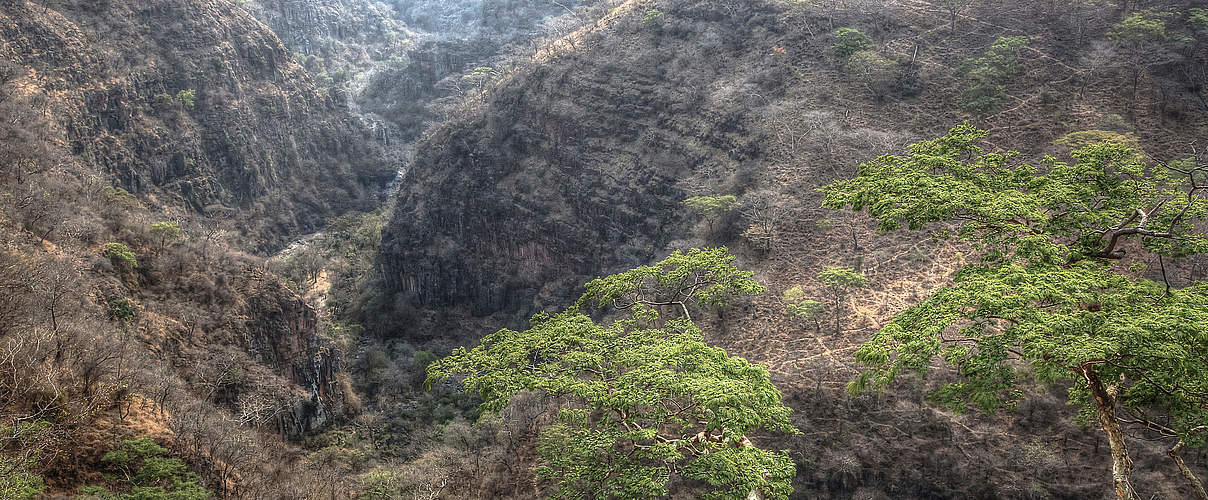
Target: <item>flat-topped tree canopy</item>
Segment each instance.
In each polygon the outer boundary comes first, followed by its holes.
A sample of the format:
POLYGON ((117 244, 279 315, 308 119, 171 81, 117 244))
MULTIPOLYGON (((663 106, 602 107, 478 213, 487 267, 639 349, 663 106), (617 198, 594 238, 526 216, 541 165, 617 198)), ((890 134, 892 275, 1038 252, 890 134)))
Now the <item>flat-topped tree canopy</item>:
POLYGON ((756 448, 749 436, 761 432, 797 433, 789 421, 789 411, 764 368, 704 343, 704 335, 687 314, 690 298, 701 307, 724 304, 736 296, 758 294, 765 289, 746 272, 729 265, 733 258, 725 248, 674 253, 662 262, 592 281, 582 299, 563 313, 534 315, 529 330, 519 332, 505 329, 487 336, 472 350, 460 349, 428 368, 428 383, 458 376, 468 391, 482 396, 484 412, 499 412, 516 394, 530 390, 570 401, 559 410, 558 423, 543 428, 538 448, 541 460, 537 476, 557 482, 556 498, 654 498, 668 495, 672 475, 697 481, 705 490, 704 498, 788 498, 796 467, 787 453, 756 448), (603 325, 579 311, 594 303, 629 313, 624 317, 603 325), (683 314, 669 320, 661 318, 655 307, 674 304, 683 314))
POLYGON ((946 136, 912 145, 905 155, 887 155, 862 165, 856 178, 838 181, 823 189, 827 208, 865 210, 887 231, 906 226, 913 230, 941 226, 933 234, 969 242, 981 258, 958 271, 953 283, 895 317, 856 353, 869 369, 850 385, 853 391, 886 387, 904 370, 925 371, 938 356, 956 368, 960 379, 933 394, 937 400, 958 410, 969 405, 988 412, 1008 407, 1023 396, 1016 383, 1016 367, 1024 361, 1044 380, 1072 379, 1071 401, 1084 405, 1083 417, 1097 416, 1113 447, 1115 488, 1122 498, 1136 497, 1127 480, 1132 466, 1119 424, 1136 423, 1185 445, 1203 446, 1208 435, 1208 282, 1180 288, 1141 277, 1142 262, 1122 263, 1139 252, 1173 259, 1207 252, 1208 240, 1195 226, 1208 216, 1208 202, 1201 194, 1208 185, 1208 167, 1191 160, 1157 164, 1123 143, 1103 142, 1074 151, 1070 163, 1047 156, 1037 166, 1015 161, 1018 152, 986 153, 975 143, 987 133, 965 124, 952 129, 946 136))

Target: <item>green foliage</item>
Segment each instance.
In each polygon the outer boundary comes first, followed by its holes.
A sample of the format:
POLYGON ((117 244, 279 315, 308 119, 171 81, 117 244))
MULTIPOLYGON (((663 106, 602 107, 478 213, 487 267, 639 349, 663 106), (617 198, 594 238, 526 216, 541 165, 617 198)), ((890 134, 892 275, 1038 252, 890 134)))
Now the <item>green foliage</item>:
POLYGON ((647 26, 655 27, 659 27, 663 25, 665 16, 661 10, 657 9, 649 9, 644 15, 642 19, 642 23, 647 26))
POLYGON ((170 243, 178 239, 181 233, 181 230, 178 223, 174 221, 154 222, 150 228, 150 233, 159 240, 159 245, 161 249, 166 247, 170 243))
POLYGON ((180 90, 175 96, 175 100, 183 106, 189 109, 193 109, 195 106, 195 100, 196 94, 193 89, 180 90))
MULTIPOLYGON (((846 300, 852 291, 868 287, 868 280, 863 274, 849 268, 828 266, 820 272, 817 278, 824 285, 831 300, 831 311, 834 317, 834 330, 836 335, 842 332, 840 321, 846 300)), ((811 311, 813 306, 803 304, 804 309, 798 308, 798 310, 811 311)), ((815 310, 811 312, 815 314, 821 311, 815 310)))
POLYGON ((150 228, 151 234, 160 237, 172 238, 173 239, 179 236, 181 231, 177 222, 173 221, 166 221, 153 223, 150 228))
POLYGON ((379 499, 391 499, 403 497, 406 487, 402 473, 383 468, 379 468, 363 474, 359 477, 362 486, 361 492, 358 496, 358 500, 379 499))
POLYGON ((1194 29, 1198 31, 1208 31, 1208 9, 1193 8, 1189 10, 1187 20, 1188 24, 1194 29))
POLYGON ((1074 149, 1080 149, 1102 143, 1107 142, 1124 145, 1136 151, 1140 150, 1138 138, 1131 132, 1122 134, 1113 131, 1103 130, 1088 130, 1069 133, 1054 141, 1055 145, 1065 146, 1074 149))
POLYGON ((711 220, 715 220, 723 216, 733 210, 738 205, 738 198, 732 195, 721 195, 717 196, 699 196, 688 198, 682 202, 683 205, 711 220))
POLYGON ((1113 26, 1107 33, 1107 39, 1121 46, 1143 44, 1149 42, 1159 42, 1167 39, 1167 21, 1172 15, 1168 13, 1149 9, 1136 12, 1132 14, 1113 26))
POLYGON ((32 464, 10 459, 0 456, 0 498, 18 500, 26 500, 40 497, 45 491, 46 487, 42 476, 29 471, 32 464))
POLYGON ((105 454, 100 461, 121 474, 109 474, 112 489, 105 486, 85 486, 80 489, 80 497, 110 500, 206 500, 214 496, 201 485, 199 476, 189 470, 181 460, 164 456, 167 450, 148 438, 122 440, 120 447, 105 454))
POLYGON ((109 314, 110 318, 118 320, 125 320, 134 316, 134 309, 131 303, 126 299, 115 299, 108 302, 109 310, 109 314))
POLYGON ((813 300, 804 300, 797 302, 786 305, 786 314, 803 319, 816 319, 824 309, 823 303, 813 300))
POLYGON ((732 258, 722 249, 673 254, 665 262, 594 281, 576 305, 557 315, 539 314, 532 319, 531 328, 523 332, 503 330, 488 336, 473 350, 460 349, 428 368, 428 383, 460 375, 467 391, 481 396, 483 412, 500 412, 519 392, 534 391, 569 398, 576 403, 559 411, 558 422, 542 430, 538 446, 541 462, 537 470, 538 477, 555 480, 559 489, 553 498, 650 498, 668 495, 668 480, 674 473, 711 485, 707 498, 743 497, 756 489, 769 498, 788 498, 796 466, 786 453, 755 448, 745 436, 758 431, 796 432, 788 420, 789 412, 764 368, 705 344, 703 333, 686 316, 664 321, 644 300, 631 298, 635 290, 649 290, 645 283, 677 297, 697 296, 702 305, 723 303, 723 297, 762 291, 762 287, 750 280, 750 274, 727 265, 732 258), (618 300, 633 314, 603 326, 579 311, 581 305, 598 301, 604 305, 618 300), (695 296, 682 288, 686 283, 711 282, 695 296))
POLYGON ((904 370, 925 371, 937 356, 956 368, 961 378, 932 395, 953 409, 971 406, 988 411, 1011 406, 1022 395, 1016 387, 1015 360, 1025 361, 1042 380, 1072 379, 1071 402, 1092 405, 1086 373, 1092 369, 1100 379, 1120 383, 1119 405, 1149 414, 1160 410, 1183 439, 1203 445, 1203 437, 1187 431, 1208 421, 1208 313, 1208 283, 1177 289, 1126 273, 1114 264, 1126 256, 1124 248, 1172 257, 1208 252, 1208 241, 1194 226, 1208 215, 1208 204, 1197 192, 1208 178, 1208 168, 1184 162, 1152 167, 1125 144, 1106 142, 1074 151, 1072 165, 1047 156, 1040 165, 1013 164, 1014 152, 983 153, 975 142, 986 134, 965 123, 940 138, 912 145, 905 156, 887 155, 862 165, 857 178, 838 181, 823 189, 826 207, 865 210, 887 231, 904 226, 917 230, 937 221, 957 225, 954 231, 936 231, 936 236, 966 240, 980 253, 980 259, 957 272, 954 283, 895 317, 856 353, 869 370, 850 386, 855 391, 887 386, 904 370))
POLYGON ((831 50, 835 57, 844 63, 853 55, 862 51, 869 51, 872 47, 872 40, 870 37, 856 29, 844 27, 838 29, 834 32, 835 42, 832 46, 831 50))
POLYGON ((797 285, 790 288, 785 291, 782 297, 782 301, 788 304, 796 303, 805 299, 805 293, 801 285, 797 285))
POLYGON ((126 244, 112 242, 105 245, 102 255, 110 259, 115 266, 124 266, 130 268, 138 268, 137 258, 131 249, 126 244))
POLYGON ((595 302, 601 307, 610 305, 619 309, 628 309, 638 304, 652 306, 679 305, 688 316, 686 301, 695 298, 699 307, 723 307, 735 296, 762 294, 766 289, 752 279, 753 273, 735 268, 730 264, 735 258, 725 247, 711 249, 693 249, 686 253, 677 250, 664 260, 652 266, 643 266, 620 274, 594 280, 586 285, 586 292, 576 303, 576 307, 595 302))
POLYGON ((1020 48, 1027 46, 1029 40, 1023 36, 1001 37, 984 53, 982 57, 965 61, 959 70, 960 74, 964 77, 968 85, 958 106, 967 111, 987 112, 996 108, 1001 101, 1007 97, 1005 86, 1021 69, 1018 54, 1020 48))
POLYGON ((845 268, 829 266, 818 274, 818 279, 829 289, 844 293, 853 289, 864 288, 868 286, 868 280, 864 275, 849 268, 845 268))

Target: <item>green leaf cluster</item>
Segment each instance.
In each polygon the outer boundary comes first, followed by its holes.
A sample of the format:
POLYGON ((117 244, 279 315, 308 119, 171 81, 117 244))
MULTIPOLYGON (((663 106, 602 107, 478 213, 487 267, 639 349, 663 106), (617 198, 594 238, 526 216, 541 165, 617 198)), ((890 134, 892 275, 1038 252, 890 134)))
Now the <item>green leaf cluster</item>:
POLYGON ((178 92, 175 96, 175 100, 188 109, 193 109, 195 106, 196 91, 192 89, 186 89, 178 92))
POLYGON ((1167 20, 1173 16, 1169 13, 1148 9, 1141 11, 1135 12, 1110 28, 1107 34, 1107 39, 1121 46, 1133 46, 1153 42, 1159 42, 1167 39, 1167 20))
POLYGON ((45 492, 46 487, 42 476, 31 471, 33 464, 0 456, 0 498, 19 500, 27 500, 37 498, 45 492))
POLYGON ((801 285, 797 285, 784 292, 782 300, 786 305, 785 314, 794 317, 805 319, 816 319, 823 311, 825 307, 818 301, 806 299, 804 290, 801 285))
POLYGON ((738 203, 737 197, 732 195, 719 195, 717 196, 698 196, 689 198, 683 201, 682 204, 692 210, 701 214, 709 219, 717 219, 736 208, 738 203))
POLYGON ((1195 30, 1200 31, 1208 31, 1208 9, 1193 8, 1189 10, 1187 20, 1188 24, 1195 30))
POLYGON ((1123 134, 1108 130, 1086 130, 1069 133, 1052 142, 1055 145, 1064 146, 1074 149, 1079 149, 1105 142, 1116 143, 1126 146, 1135 151, 1140 151, 1140 146, 1139 141, 1135 134, 1128 132, 1123 134))
POLYGON ((150 233, 161 240, 170 241, 174 240, 180 236, 181 230, 178 223, 174 221, 153 222, 150 228, 150 233))
POLYGON ((1017 52, 1029 43, 1026 36, 1000 37, 981 57, 965 61, 959 70, 960 74, 964 77, 968 85, 962 96, 959 106, 966 111, 987 112, 996 108, 1001 101, 1007 97, 1005 85, 1020 72, 1021 66, 1017 52))
POLYGON ((734 297, 763 293, 766 289, 752 278, 754 273, 736 268, 730 264, 736 258, 724 247, 709 249, 693 249, 687 252, 676 251, 664 260, 654 265, 639 267, 623 273, 593 280, 586 285, 586 293, 576 302, 576 306, 594 303, 600 306, 612 306, 618 309, 628 309, 637 304, 652 306, 679 305, 688 314, 686 301, 694 299, 699 307, 723 307, 734 297))
POLYGON ((214 496, 200 484, 200 477, 194 473, 178 458, 165 457, 167 450, 150 439, 144 438, 122 440, 120 447, 106 453, 100 461, 119 473, 109 476, 122 478, 107 486, 86 486, 81 488, 79 498, 107 500, 205 500, 214 496))
POLYGON ((831 48, 832 54, 842 62, 846 62, 850 57, 859 52, 868 51, 872 48, 872 40, 869 36, 854 28, 843 27, 838 29, 834 32, 835 42, 831 48))
POLYGON ((1071 403, 1088 404, 1087 381, 1076 374, 1092 366, 1102 380, 1119 381, 1119 405, 1143 415, 1159 411, 1185 442, 1203 444, 1204 434, 1190 431, 1208 422, 1208 284, 1200 283, 1181 289, 1130 274, 1116 264, 1138 250, 1171 258, 1208 252, 1208 239, 1194 225, 1208 216, 1208 203, 1199 194, 1208 169, 1186 161, 1152 166, 1127 145, 1108 141, 1074 151, 1068 164, 1046 156, 1038 166, 1014 162, 1017 152, 985 153, 975 144, 985 133, 965 123, 943 137, 913 145, 905 156, 887 155, 861 166, 857 178, 839 181, 823 189, 826 207, 867 210, 883 230, 938 228, 934 235, 968 241, 981 257, 958 272, 952 284, 895 317, 856 353, 869 370, 850 385, 853 391, 885 387, 905 370, 926 371, 934 358, 941 357, 959 371, 960 379, 933 396, 953 408, 972 406, 987 412, 1010 406, 1020 398, 1015 370, 1022 361, 1044 380, 1072 379, 1071 403))
POLYGON ((854 289, 865 288, 868 284, 867 278, 862 274, 852 269, 832 266, 828 266, 823 271, 819 273, 818 278, 824 285, 831 289, 844 291, 854 289))
POLYGON ((786 408, 766 369, 705 343, 702 331, 685 316, 665 321, 642 301, 629 302, 630 316, 602 325, 579 311, 579 306, 595 301, 605 304, 654 283, 673 290, 688 280, 711 279, 715 282, 699 295, 700 303, 716 303, 722 296, 763 291, 747 274, 727 265, 734 258, 721 249, 674 254, 662 263, 594 281, 576 305, 558 315, 537 314, 527 331, 502 330, 484 338, 476 348, 458 350, 428 368, 428 383, 460 375, 467 391, 480 395, 484 412, 500 412, 518 392, 535 391, 570 401, 559 411, 558 422, 542 430, 538 447, 541 461, 536 474, 559 485, 554 498, 650 498, 668 495, 671 478, 676 475, 708 485, 707 498, 736 498, 757 490, 767 498, 788 498, 796 467, 785 451, 775 452, 754 447, 746 436, 763 431, 794 433, 786 408))
POLYGON ((130 268, 138 268, 137 258, 133 251, 125 244, 114 242, 110 242, 103 248, 102 255, 111 260, 115 266, 124 266, 130 268))

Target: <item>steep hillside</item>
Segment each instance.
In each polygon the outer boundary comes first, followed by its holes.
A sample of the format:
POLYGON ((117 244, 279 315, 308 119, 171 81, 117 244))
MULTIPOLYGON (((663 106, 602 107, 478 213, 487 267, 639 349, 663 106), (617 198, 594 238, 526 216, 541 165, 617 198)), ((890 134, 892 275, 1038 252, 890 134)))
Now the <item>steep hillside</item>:
POLYGON ((27 2, 7 2, 0 13, 0 55, 10 63, 9 85, 38 112, 52 117, 42 137, 113 178, 126 190, 156 204, 187 207, 191 212, 219 215, 234 212, 258 249, 271 249, 293 234, 315 229, 326 216, 369 206, 395 169, 376 160, 380 155, 344 107, 343 98, 315 85, 273 33, 230 1, 201 2, 56 2, 44 5, 27 2))
MULTIPOLYGON (((857 372, 850 355, 880 324, 947 281, 969 250, 896 234, 878 234, 857 215, 821 210, 817 187, 854 172, 858 164, 969 120, 990 130, 989 147, 1022 150, 1027 158, 1069 150, 1054 142, 1073 132, 1096 129, 1134 135, 1143 149, 1163 162, 1189 155, 1208 132, 1201 71, 1208 58, 1201 34, 1183 21, 1189 4, 1144 5, 1169 11, 1169 43, 1146 48, 1155 57, 1143 64, 1129 53, 1137 48, 1108 40, 1108 30, 1131 14, 1121 9, 1023 1, 976 3, 953 12, 926 2, 628 2, 592 27, 536 56, 533 67, 495 82, 481 102, 422 140, 383 240, 384 296, 371 323, 381 334, 442 345, 463 344, 501 327, 519 328, 533 311, 557 309, 577 296, 576 287, 594 277, 659 259, 675 248, 726 243, 772 291, 745 308, 706 319, 714 341, 732 353, 766 364, 794 407, 805 435, 790 443, 798 463, 797 494, 804 498, 1081 498, 1105 495, 1102 437, 1072 424, 1056 390, 1036 385, 1037 400, 1014 413, 992 416, 950 414, 926 403, 927 384, 921 380, 889 396, 849 399, 842 388, 857 372), (871 278, 871 290, 855 294, 837 319, 838 331, 785 317, 781 294, 799 284, 808 297, 825 296, 815 276, 827 264, 853 267, 871 278), (727 213, 703 220, 678 205, 689 196, 735 195, 738 203, 727 213), (869 36, 857 59, 834 49, 836 28, 855 27, 869 36)), ((1162 482, 1173 473, 1162 450, 1140 443, 1139 467, 1152 471, 1134 481, 1168 498, 1183 498, 1186 486, 1162 482)), ((1192 278, 1203 263, 1183 262, 1178 273, 1192 278)))
POLYGON ((395 171, 338 94, 316 84, 272 31, 230 1, 109 2, 59 1, 0 3, 0 295, 0 481, 0 498, 110 497, 140 487, 209 492, 227 498, 302 498, 321 483, 296 441, 357 410, 343 355, 346 345, 333 342, 315 309, 300 296, 298 287, 269 272, 261 253, 271 251, 341 214, 378 205, 395 171), (162 465, 154 485, 132 480, 136 461, 162 465))
POLYGON ((542 45, 547 37, 556 37, 598 15, 606 2, 525 0, 508 2, 403 0, 372 2, 362 0, 250 0, 239 5, 272 28, 320 83, 339 90, 384 146, 403 147, 429 127, 446 119, 451 104, 474 92, 485 77, 497 75, 515 64, 517 55, 542 45))

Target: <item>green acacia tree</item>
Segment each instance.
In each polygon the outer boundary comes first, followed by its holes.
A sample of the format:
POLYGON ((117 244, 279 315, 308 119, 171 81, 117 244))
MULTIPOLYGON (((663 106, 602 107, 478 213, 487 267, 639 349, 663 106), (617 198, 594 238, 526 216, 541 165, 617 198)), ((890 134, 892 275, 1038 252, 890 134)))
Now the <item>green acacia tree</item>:
POLYGON ((820 317, 826 307, 820 302, 814 300, 806 299, 804 290, 799 284, 785 291, 782 297, 782 301, 786 304, 785 310, 785 314, 789 316, 806 320, 811 320, 814 322, 816 333, 821 333, 821 324, 820 317))
POLYGON ((683 205, 703 216, 708 221, 710 232, 712 232, 714 223, 736 208, 738 204, 738 200, 736 196, 730 195, 718 195, 716 196, 699 196, 688 198, 682 202, 683 205))
POLYGON ((157 253, 162 252, 169 244, 174 242, 180 237, 181 231, 178 223, 174 221, 164 221, 151 224, 150 229, 150 233, 158 240, 157 253))
POLYGON ((826 207, 865 210, 880 222, 880 229, 942 227, 936 234, 970 242, 981 257, 957 272, 953 283, 895 317, 856 353, 868 369, 849 387, 854 391, 885 387, 905 370, 926 371, 936 356, 955 367, 961 379, 932 394, 936 400, 958 409, 971 406, 988 411, 1009 407, 1023 395, 1017 384, 1017 368, 1027 364, 1043 381, 1071 381, 1070 401, 1081 406, 1080 417, 1100 424, 1112 449, 1113 486, 1120 499, 1138 498, 1130 482, 1133 465, 1121 425, 1133 424, 1166 437, 1176 444, 1169 452, 1182 474, 1202 493, 1198 480, 1177 455, 1182 446, 1204 447, 1208 431, 1208 282, 1180 289, 1138 276, 1123 264, 1138 255, 1163 259, 1208 252, 1208 241, 1194 226, 1208 215, 1202 192, 1208 185, 1208 167, 1190 162, 1152 166, 1125 144, 1107 142, 1075 151, 1069 164, 1047 156, 1039 166, 1013 162, 1016 153, 984 153, 975 143, 987 133, 964 124, 940 138, 913 145, 904 156, 888 155, 862 165, 857 178, 839 181, 823 189, 826 207))
POLYGON ((1135 99, 1141 74, 1146 68, 1169 62, 1171 54, 1161 48, 1168 38, 1167 29, 1167 21, 1172 17, 1171 13, 1150 9, 1133 13, 1112 27, 1107 34, 1107 38, 1114 43, 1123 54, 1129 66, 1131 78, 1131 98, 1135 99))
POLYGON ((1006 85, 1022 70, 1018 55, 1019 50, 1028 44, 1027 36, 1000 37, 981 57, 965 61, 958 70, 969 84, 963 93, 959 106, 968 111, 987 112, 996 108, 1001 101, 1008 97, 1005 91, 1006 85))
POLYGON ((668 495, 670 478, 676 475, 698 482, 706 489, 705 498, 788 498, 796 468, 786 451, 775 452, 755 447, 748 435, 761 431, 794 433, 788 413, 765 368, 705 344, 703 334, 686 313, 690 301, 700 307, 721 305, 736 296, 763 292, 763 287, 751 279, 751 273, 730 266, 733 257, 723 248, 676 253, 661 263, 593 281, 575 305, 558 315, 538 314, 524 333, 504 329, 483 339, 480 345, 470 350, 461 349, 428 367, 428 384, 454 376, 461 376, 466 389, 483 397, 482 410, 490 414, 502 410, 518 392, 536 391, 573 401, 559 411, 558 422, 542 430, 538 446, 540 459, 537 476, 557 482, 556 498, 654 498, 668 495), (613 305, 629 313, 625 318, 601 325, 579 311, 590 304, 613 305), (681 313, 670 319, 661 318, 656 309, 665 305, 681 313))
POLYGON ((853 291, 868 287, 868 280, 864 275, 852 269, 832 266, 824 269, 818 276, 818 280, 823 283, 831 300, 831 312, 833 316, 835 333, 837 335, 841 334, 841 319, 845 303, 853 291))

